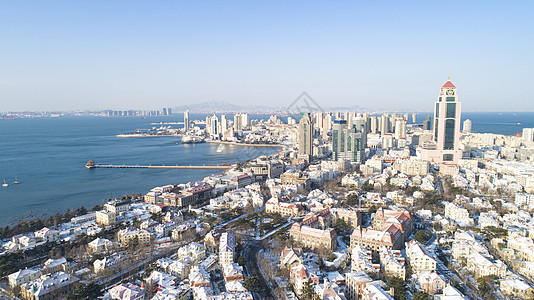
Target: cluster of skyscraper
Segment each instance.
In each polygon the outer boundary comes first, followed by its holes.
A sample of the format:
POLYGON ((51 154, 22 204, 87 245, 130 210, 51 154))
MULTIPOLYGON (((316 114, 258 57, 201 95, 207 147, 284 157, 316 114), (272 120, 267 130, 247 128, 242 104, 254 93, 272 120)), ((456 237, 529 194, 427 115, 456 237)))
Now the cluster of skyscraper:
MULTIPOLYGON (((313 154, 313 134, 322 135, 325 140, 330 132, 332 139, 332 145, 333 159, 337 161, 342 160, 347 160, 353 162, 363 162, 365 159, 365 149, 367 146, 367 134, 380 134, 383 138, 383 146, 391 148, 392 146, 403 147, 406 145, 406 138, 408 114, 403 115, 397 114, 391 115, 385 114, 381 116, 370 116, 366 113, 362 114, 356 113, 336 113, 316 113, 312 115, 308 113, 304 113, 301 118, 299 124, 298 139, 299 157, 309 159, 313 154)), ((411 118, 415 121, 415 113, 411 118)), ((287 123, 291 124, 292 117, 287 123)))
MULTIPOLYGON (((298 130, 298 140, 299 156, 308 159, 313 155, 313 137, 321 135, 326 140, 330 132, 332 139, 332 145, 333 159, 337 161, 344 160, 361 163, 365 160, 365 150, 367 146, 367 134, 380 134, 382 149, 397 148, 404 148, 407 144, 406 140, 407 134, 407 125, 409 118, 409 114, 384 114, 380 116, 371 116, 366 113, 336 112, 338 113, 304 113, 299 121, 298 130)), ((424 159, 438 163, 446 162, 457 163, 463 154, 459 148, 461 105, 458 99, 455 86, 448 80, 441 88, 438 100, 435 104, 434 121, 429 116, 423 123, 423 129, 432 131, 432 141, 424 143, 422 154, 424 159)), ((467 119, 464 123, 464 131, 471 132, 471 121, 467 119)), ((412 123, 416 124, 416 115, 412 113, 411 118, 412 123)), ((292 125, 293 119, 289 118, 288 123, 292 125)))
POLYGON ((232 126, 229 126, 229 121, 226 115, 222 115, 220 120, 215 114, 206 116, 206 131, 209 136, 214 139, 219 139, 222 137, 233 137, 237 132, 242 131, 246 129, 250 126, 250 122, 249 115, 245 113, 235 114, 233 120, 232 126))
POLYGON ((107 116, 168 116, 172 115, 172 109, 170 108, 162 108, 164 109, 157 111, 159 110, 105 110, 104 113, 107 116))

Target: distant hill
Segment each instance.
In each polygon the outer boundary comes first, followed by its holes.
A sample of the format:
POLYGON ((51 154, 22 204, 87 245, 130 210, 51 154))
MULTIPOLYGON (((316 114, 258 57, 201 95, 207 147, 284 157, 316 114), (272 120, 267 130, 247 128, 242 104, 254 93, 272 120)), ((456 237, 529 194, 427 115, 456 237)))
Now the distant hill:
MULTIPOLYGON (((189 109, 193 113, 237 113, 241 112, 256 113, 262 112, 273 113, 286 113, 289 109, 286 107, 280 107, 268 106, 252 105, 248 106, 244 105, 237 105, 228 102, 212 101, 208 102, 177 106, 172 111, 179 112, 183 112, 189 109)), ((326 112, 368 112, 370 109, 356 105, 347 107, 343 106, 327 107, 321 108, 326 112)), ((313 112, 319 112, 316 108, 313 112)))

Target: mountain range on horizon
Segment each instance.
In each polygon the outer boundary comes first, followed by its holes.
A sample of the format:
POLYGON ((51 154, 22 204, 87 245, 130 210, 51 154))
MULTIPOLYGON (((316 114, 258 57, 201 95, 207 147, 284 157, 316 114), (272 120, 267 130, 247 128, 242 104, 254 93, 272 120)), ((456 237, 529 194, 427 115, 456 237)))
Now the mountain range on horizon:
POLYGON ((271 113, 286 113, 290 114, 308 111, 311 112, 344 112, 348 111, 353 112, 370 112, 374 110, 357 105, 346 106, 320 107, 314 103, 306 102, 303 99, 303 103, 296 101, 286 107, 276 106, 254 105, 238 105, 222 101, 211 101, 186 105, 177 106, 173 108, 173 112, 185 112, 188 108, 191 113, 256 113, 260 112, 271 113))

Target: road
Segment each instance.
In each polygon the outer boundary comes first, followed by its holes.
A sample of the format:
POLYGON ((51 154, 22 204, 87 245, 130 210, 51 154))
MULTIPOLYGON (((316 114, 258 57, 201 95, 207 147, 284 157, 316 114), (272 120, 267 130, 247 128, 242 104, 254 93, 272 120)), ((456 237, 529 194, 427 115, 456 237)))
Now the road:
POLYGON ((259 279, 260 286, 263 288, 258 292, 254 292, 253 295, 255 300, 268 300, 275 299, 270 286, 263 277, 259 269, 256 255, 262 248, 261 242, 254 240, 250 240, 245 243, 242 254, 246 259, 246 263, 244 267, 245 272, 247 276, 254 276, 259 279))

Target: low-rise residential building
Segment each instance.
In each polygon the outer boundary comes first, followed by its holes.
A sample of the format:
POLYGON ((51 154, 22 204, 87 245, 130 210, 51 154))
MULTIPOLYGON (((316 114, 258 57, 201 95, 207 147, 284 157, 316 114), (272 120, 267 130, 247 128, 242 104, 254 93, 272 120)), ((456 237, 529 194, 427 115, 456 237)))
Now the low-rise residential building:
POLYGON ((359 211, 341 208, 334 208, 329 210, 335 220, 339 220, 338 219, 342 220, 349 225, 352 230, 361 224, 361 215, 359 211))
POLYGON ((233 233, 229 232, 226 232, 221 234, 219 245, 219 262, 221 265, 230 264, 234 263, 235 239, 235 237, 233 233))
POLYGON ((109 294, 112 300, 145 300, 145 291, 138 286, 134 284, 128 283, 122 283, 117 285, 110 289, 109 294))
POLYGON ((289 269, 297 265, 299 265, 303 263, 303 252, 301 248, 290 248, 286 246, 282 251, 280 257, 280 266, 283 268, 287 267, 289 269))
POLYGON ((125 229, 120 230, 117 234, 117 238, 120 244, 124 246, 124 245, 128 245, 131 241, 138 240, 136 241, 140 244, 149 244, 150 242, 151 237, 149 232, 145 230, 139 229, 135 227, 132 226, 125 229))
POLYGON ((406 276, 405 258, 402 255, 400 250, 393 250, 386 247, 382 246, 379 250, 380 265, 382 274, 386 277, 396 277, 405 280, 406 276))
POLYGON ((96 213, 92 212, 94 213, 90 213, 83 215, 71 218, 71 223, 77 225, 92 221, 96 220, 96 213))
POLYGON ((336 231, 332 228, 328 228, 323 230, 302 225, 296 223, 292 225, 289 231, 289 236, 295 241, 305 247, 312 249, 322 249, 335 251, 337 248, 337 236, 336 231))
POLYGON ((61 272, 43 276, 39 278, 21 285, 21 293, 24 299, 39 300, 59 299, 66 298, 68 294, 72 292, 78 285, 79 279, 67 273, 61 272))
POLYGON ((484 276, 494 275, 498 277, 504 276, 506 272, 506 266, 503 262, 498 260, 493 262, 479 253, 475 252, 467 257, 467 266, 468 270, 474 274, 475 278, 486 277, 484 276))
POLYGON ((360 246, 357 246, 352 249, 351 256, 351 272, 364 272, 376 278, 380 277, 380 271, 381 267, 380 264, 373 264, 373 258, 372 251, 360 246))
POLYGON ((314 285, 319 283, 319 277, 313 273, 307 268, 303 264, 291 268, 290 274, 290 282, 294 285, 294 290, 297 295, 301 295, 303 288, 308 281, 310 284, 314 285))
POLYGON ((419 285, 422 290, 430 295, 433 295, 441 291, 445 288, 447 283, 444 277, 435 272, 427 271, 420 271, 417 275, 419 285))
POLYGON ((445 217, 451 220, 458 220, 467 219, 469 218, 469 214, 468 210, 452 202, 445 202, 445 217))
POLYGON ((41 274, 40 270, 30 269, 22 269, 18 271, 7 276, 8 278, 9 285, 12 287, 19 286, 38 279, 41 275, 41 274))
POLYGON ((169 236, 170 232, 178 226, 178 223, 174 222, 167 222, 165 223, 156 225, 154 228, 154 230, 155 232, 164 236, 169 236))
POLYGON ((108 202, 104 205, 104 209, 107 211, 115 214, 115 216, 119 216, 128 211, 130 207, 130 201, 128 200, 115 199, 108 202))
POLYGON ((414 272, 425 271, 436 271, 436 261, 426 248, 422 244, 415 240, 406 243, 406 257, 411 267, 414 272))
POLYGON ((96 223, 100 225, 108 226, 116 224, 116 214, 112 212, 108 212, 108 211, 103 210, 101 211, 97 211, 96 214, 96 223))
POLYGON ((192 240, 195 236, 196 230, 196 225, 192 222, 188 222, 179 225, 175 228, 172 230, 171 235, 172 239, 177 242, 184 241, 188 241, 192 240))
POLYGON ((522 280, 518 278, 512 279, 504 279, 500 281, 500 290, 502 294, 522 299, 534 299, 534 289, 529 284, 522 280))
POLYGON ((354 300, 361 299, 364 290, 368 283, 372 282, 374 280, 364 272, 352 272, 345 274, 346 284, 345 291, 345 295, 348 300, 354 300))
POLYGON ((434 295, 434 300, 460 300, 469 299, 464 296, 464 295, 451 285, 447 285, 443 290, 441 294, 438 294, 434 295))
POLYGON ((96 253, 100 253, 111 250, 113 244, 110 240, 103 238, 96 238, 96 239, 89 243, 88 242, 88 247, 89 251, 96 253))
POLYGON ((280 201, 277 197, 274 197, 270 199, 265 203, 265 209, 267 213, 277 213, 283 216, 297 216, 301 215, 304 211, 304 209, 299 205, 280 201))
POLYGON ((350 242, 350 246, 352 250, 355 246, 360 246, 374 251, 378 251, 380 247, 384 246, 391 249, 401 249, 403 242, 403 232, 397 227, 392 225, 383 230, 376 230, 369 228, 364 228, 359 226, 355 229, 351 235, 350 242))
POLYGON ((60 236, 60 232, 56 230, 45 227, 40 230, 35 232, 34 234, 36 238, 39 238, 45 242, 54 242, 59 240, 60 236))
POLYGON ((367 283, 365 287, 362 292, 361 299, 364 300, 393 300, 394 298, 387 292, 383 289, 383 282, 379 281, 375 281, 373 282, 367 283))

